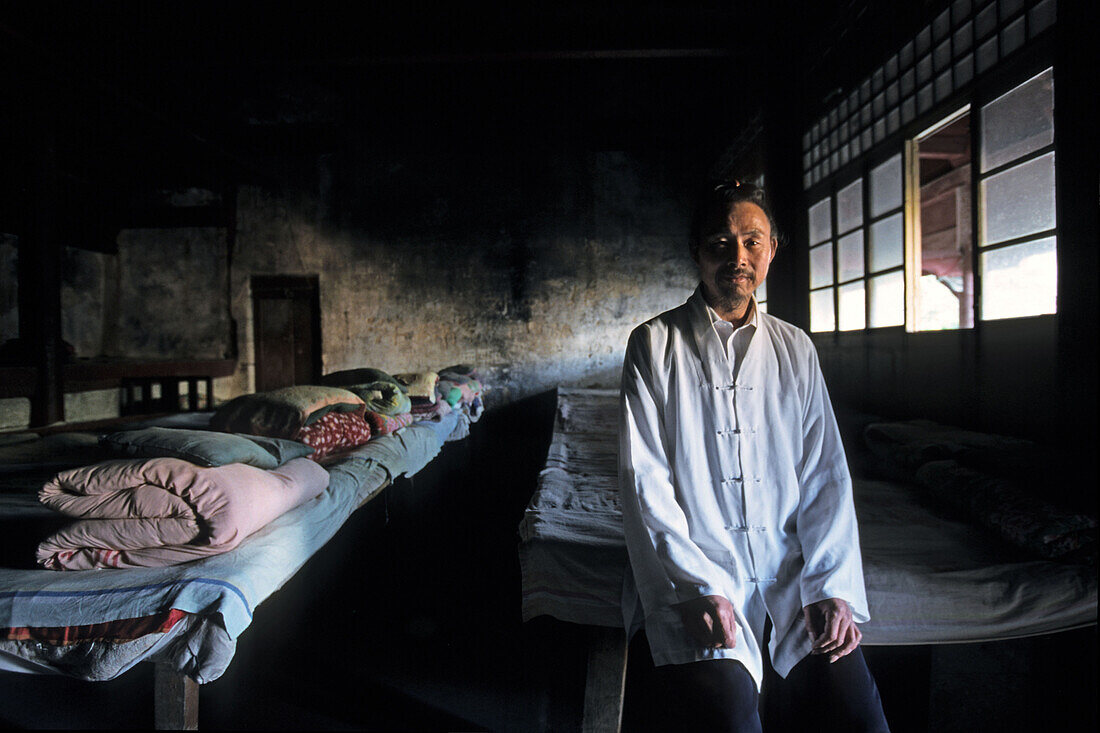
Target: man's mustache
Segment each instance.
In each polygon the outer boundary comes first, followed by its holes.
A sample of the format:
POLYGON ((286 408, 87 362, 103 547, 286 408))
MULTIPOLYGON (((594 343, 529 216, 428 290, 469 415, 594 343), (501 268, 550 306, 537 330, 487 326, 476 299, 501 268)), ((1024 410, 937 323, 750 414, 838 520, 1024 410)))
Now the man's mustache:
POLYGON ((717 277, 725 279, 730 279, 741 276, 745 277, 751 281, 755 282, 755 276, 753 272, 754 271, 734 268, 721 268, 716 272, 717 277))

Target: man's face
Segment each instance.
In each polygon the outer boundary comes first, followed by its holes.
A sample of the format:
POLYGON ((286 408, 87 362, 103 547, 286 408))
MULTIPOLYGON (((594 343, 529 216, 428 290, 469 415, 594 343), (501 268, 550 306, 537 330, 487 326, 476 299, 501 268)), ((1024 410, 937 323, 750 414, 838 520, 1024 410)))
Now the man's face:
POLYGON ((719 215, 706 223, 701 240, 693 258, 698 266, 701 280, 709 301, 717 311, 739 310, 747 304, 750 297, 766 277, 770 263, 776 252, 777 242, 772 233, 767 216, 757 204, 749 202, 737 202, 732 206, 725 220, 719 215))

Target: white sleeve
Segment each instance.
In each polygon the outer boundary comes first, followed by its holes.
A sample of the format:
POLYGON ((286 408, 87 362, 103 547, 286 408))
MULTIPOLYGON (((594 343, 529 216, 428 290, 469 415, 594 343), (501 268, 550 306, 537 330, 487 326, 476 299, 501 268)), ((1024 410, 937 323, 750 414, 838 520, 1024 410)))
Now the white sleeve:
POLYGON ((829 598, 841 598, 850 604, 856 622, 863 623, 869 620, 851 479, 839 431, 815 351, 810 344, 810 371, 802 424, 802 461, 798 468, 800 495, 797 524, 804 562, 800 580, 802 606, 829 598))
POLYGON ((728 572, 715 565, 690 538, 687 518, 678 501, 666 449, 669 444, 659 403, 655 396, 649 345, 645 326, 631 334, 625 357, 621 385, 619 451, 619 483, 625 536, 631 564, 647 615, 662 607, 708 595, 721 595, 736 603, 727 580, 728 572))

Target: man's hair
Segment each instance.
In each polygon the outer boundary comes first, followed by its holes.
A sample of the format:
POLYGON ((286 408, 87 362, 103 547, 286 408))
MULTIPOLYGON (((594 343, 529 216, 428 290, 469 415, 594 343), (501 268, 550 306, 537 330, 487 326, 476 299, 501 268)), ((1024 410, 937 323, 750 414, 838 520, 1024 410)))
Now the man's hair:
POLYGON ((772 236, 778 242, 782 241, 771 207, 764 189, 754 184, 735 180, 709 184, 703 189, 698 197, 691 225, 689 248, 693 256, 697 251, 702 239, 708 233, 703 229, 718 216, 725 218, 736 203, 747 202, 755 204, 761 208, 768 220, 772 236))

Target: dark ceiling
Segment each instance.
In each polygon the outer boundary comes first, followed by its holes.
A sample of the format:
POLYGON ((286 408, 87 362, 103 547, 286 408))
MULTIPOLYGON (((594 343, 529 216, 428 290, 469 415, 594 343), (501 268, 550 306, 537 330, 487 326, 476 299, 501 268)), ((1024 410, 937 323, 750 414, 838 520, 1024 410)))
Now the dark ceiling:
POLYGON ((831 82, 821 63, 836 47, 835 38, 866 13, 866 1, 757 2, 560 3, 493 5, 403 3, 149 2, 25 2, 0 5, 0 53, 5 61, 0 80, 14 104, 0 118, 16 130, 14 148, 35 149, 34 135, 50 128, 64 167, 83 180, 102 180, 118 186, 194 184, 204 179, 267 176, 272 153, 318 153, 346 143, 349 136, 394 146, 579 144, 600 147, 691 145, 713 148, 733 141, 779 83, 791 85, 793 72, 823 89, 831 82))

